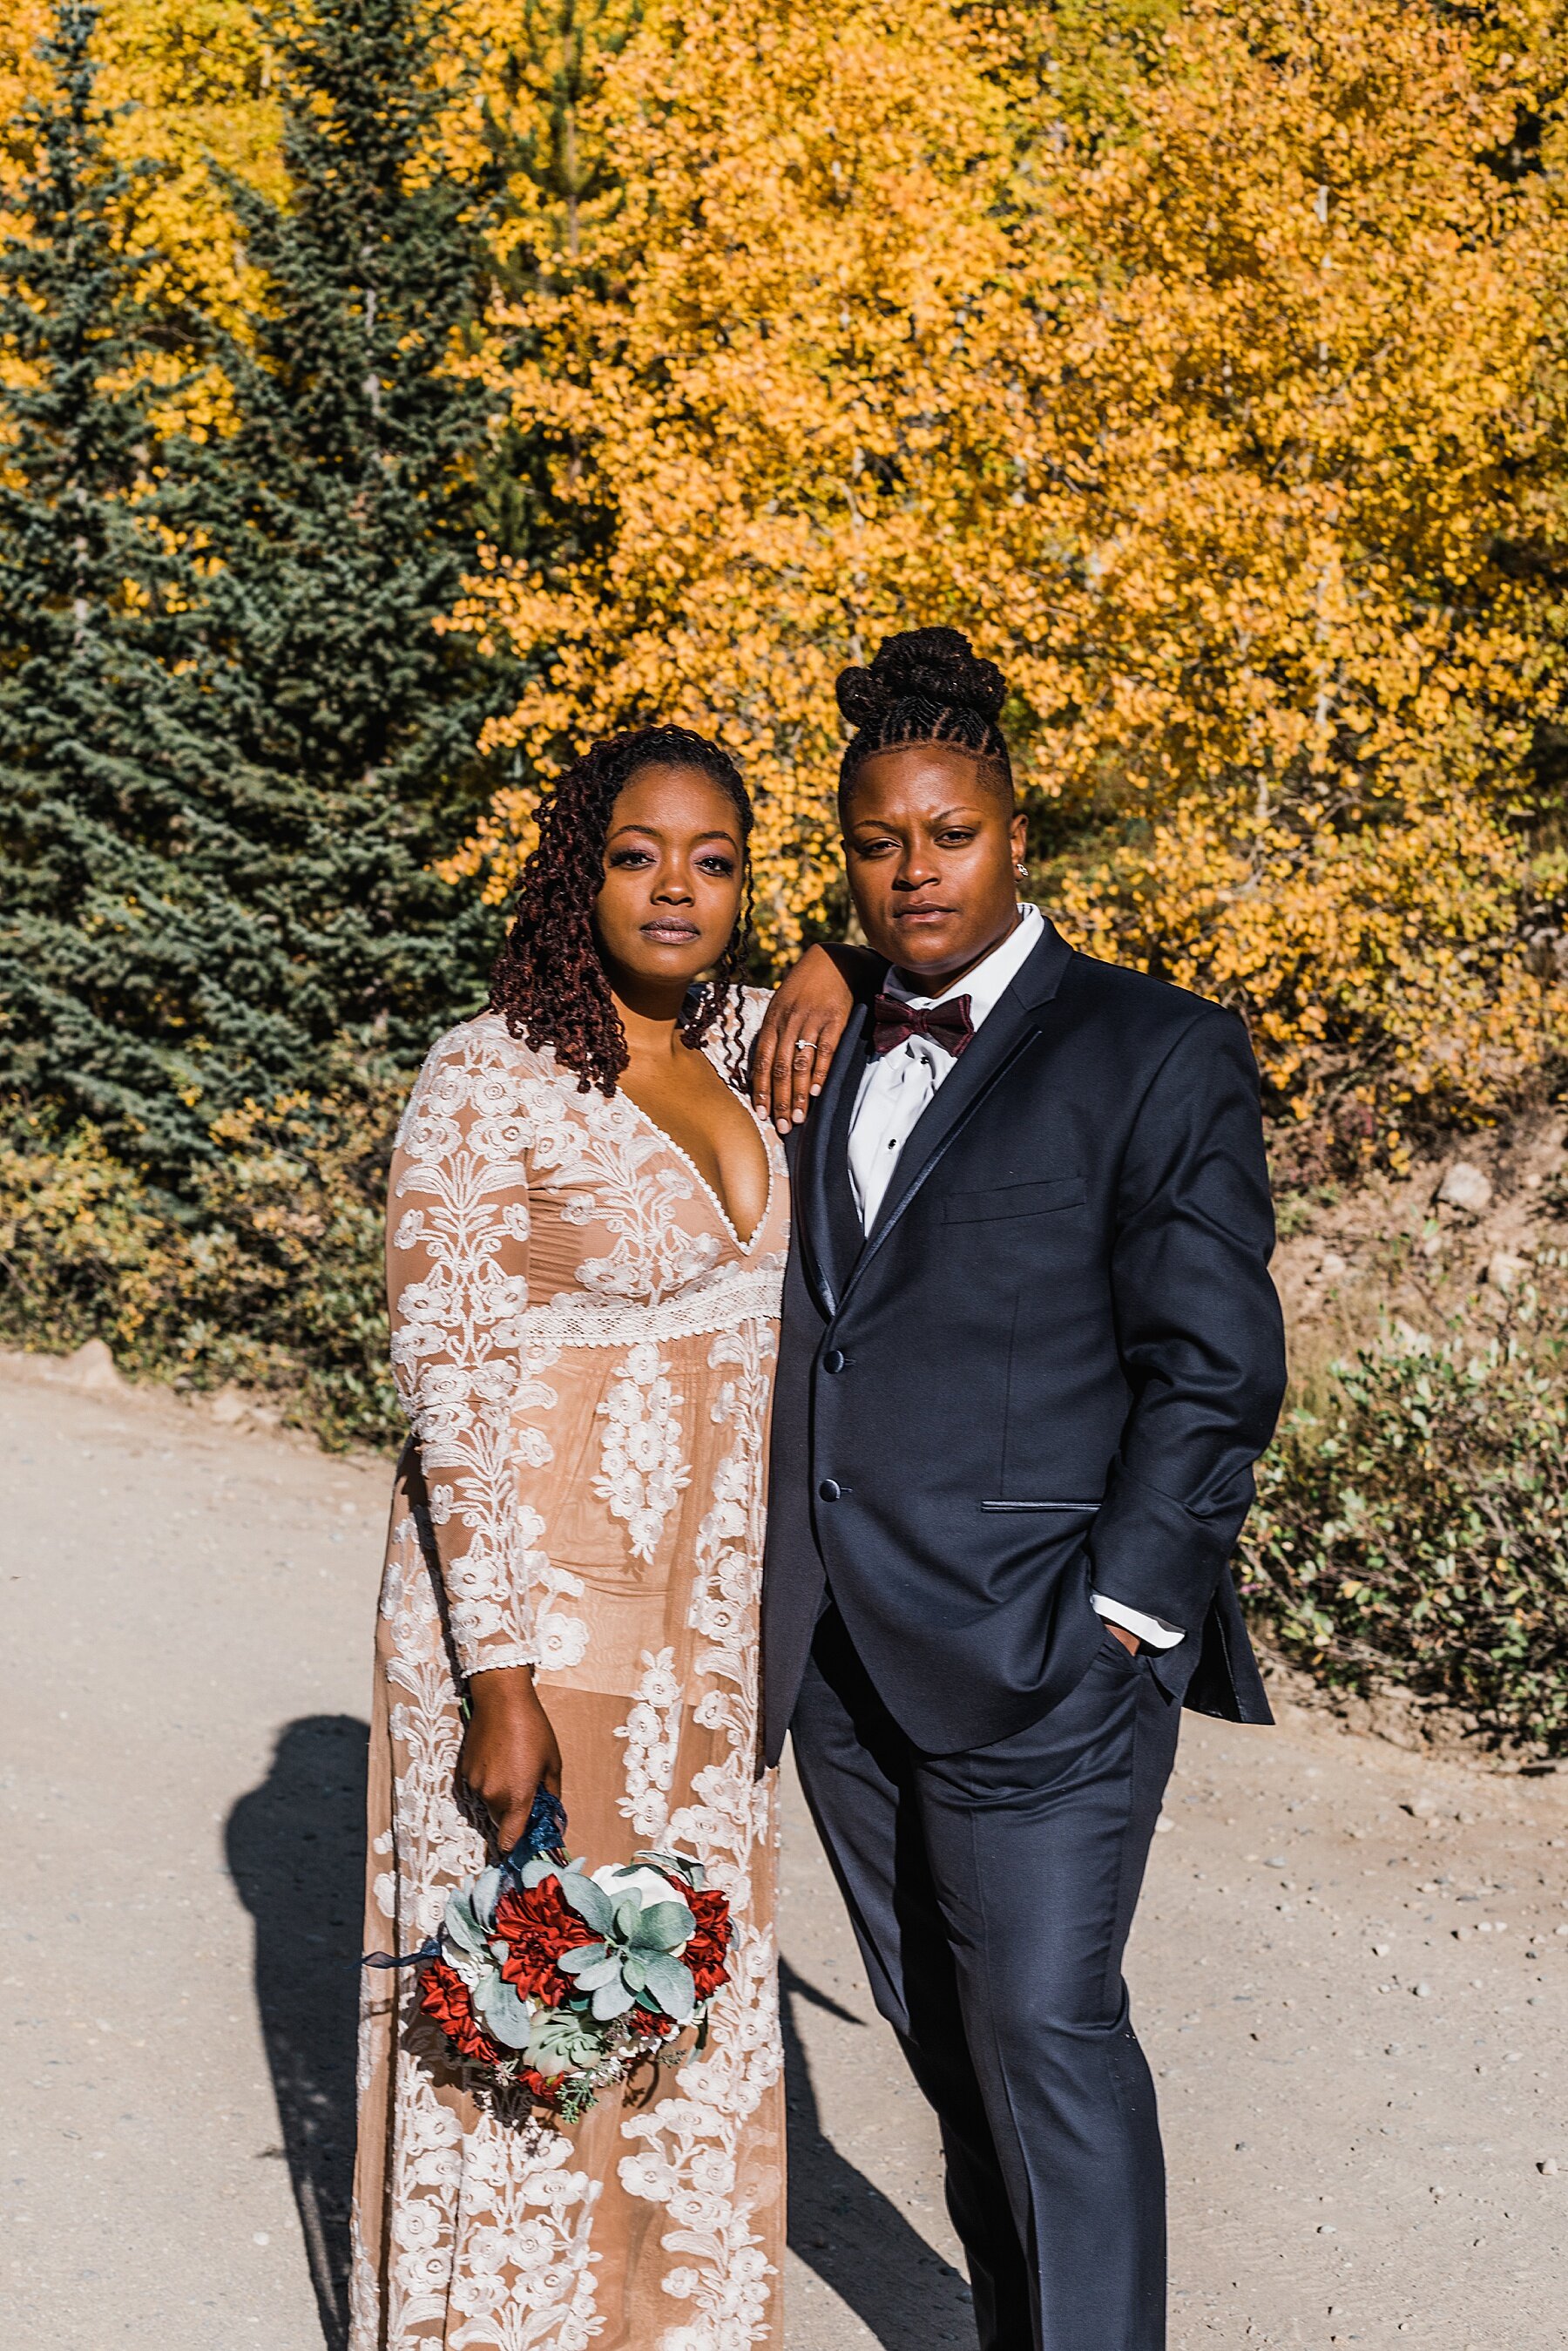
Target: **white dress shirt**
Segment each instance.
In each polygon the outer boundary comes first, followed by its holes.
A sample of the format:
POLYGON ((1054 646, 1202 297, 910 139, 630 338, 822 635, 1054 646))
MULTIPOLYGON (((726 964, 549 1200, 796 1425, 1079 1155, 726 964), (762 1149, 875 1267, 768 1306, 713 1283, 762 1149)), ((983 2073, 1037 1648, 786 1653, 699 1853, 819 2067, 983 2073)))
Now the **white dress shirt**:
MULTIPOLYGON (((848 1144, 849 1176, 863 1229, 869 1233, 910 1134, 957 1060, 946 1047, 929 1036, 913 1035, 870 1063, 861 1081, 852 1118, 848 1144)), ((886 993, 923 1009, 957 996, 968 996, 971 1023, 977 1032, 1042 939, 1043 923, 1037 907, 1023 905, 1015 927, 972 971, 937 996, 916 995, 890 970, 883 984, 886 993)), ((1101 1616, 1132 1632, 1153 1649, 1173 1648, 1184 1636, 1183 1630, 1093 1592, 1092 1604, 1101 1616)))

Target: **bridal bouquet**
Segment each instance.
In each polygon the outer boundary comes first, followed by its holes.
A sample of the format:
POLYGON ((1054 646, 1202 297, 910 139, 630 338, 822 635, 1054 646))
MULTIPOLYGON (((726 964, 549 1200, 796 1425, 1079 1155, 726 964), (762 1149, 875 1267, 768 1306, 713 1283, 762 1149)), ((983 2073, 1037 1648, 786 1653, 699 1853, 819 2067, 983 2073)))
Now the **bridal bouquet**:
POLYGON ((420 1965, 418 2001, 461 2057, 484 2069, 499 2083, 524 2086, 535 2103, 573 2122, 644 2060, 678 2064, 683 2055, 671 2045, 694 2026, 701 2048, 712 1999, 725 1980, 731 1924, 728 1900, 706 1886, 701 1865, 685 1856, 650 1853, 590 1871, 558 1849, 540 1853, 532 1834, 500 1865, 483 1870, 450 1896, 438 1934, 410 1959, 420 1965))

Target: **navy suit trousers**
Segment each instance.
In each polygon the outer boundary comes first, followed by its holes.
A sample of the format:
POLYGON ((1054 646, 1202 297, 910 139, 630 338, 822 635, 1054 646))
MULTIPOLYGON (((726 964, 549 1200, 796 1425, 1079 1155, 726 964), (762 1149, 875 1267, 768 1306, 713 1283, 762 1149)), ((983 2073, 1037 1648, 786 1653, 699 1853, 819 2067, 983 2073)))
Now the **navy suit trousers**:
POLYGON ((850 1913, 877 2007, 898 2033, 917 2082, 940 2120, 950 2211, 969 2259, 981 2351, 1161 2351, 1165 2342, 1165 2176, 1152 2078, 1130 2025, 1121 1961, 1177 1741, 1180 1710, 1141 1655, 1135 1658, 1107 1632, 1082 1681, 1039 1721, 985 1748, 937 1756, 916 1750, 878 1698, 834 1607, 821 1616, 791 1729, 805 1792, 850 1913))

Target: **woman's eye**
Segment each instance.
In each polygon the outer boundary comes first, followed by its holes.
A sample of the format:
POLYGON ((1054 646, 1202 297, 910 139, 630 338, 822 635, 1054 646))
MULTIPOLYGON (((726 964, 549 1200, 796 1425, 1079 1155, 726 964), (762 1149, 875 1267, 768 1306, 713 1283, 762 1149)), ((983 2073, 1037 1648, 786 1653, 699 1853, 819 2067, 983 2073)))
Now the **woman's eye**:
POLYGON ((949 829, 938 836, 939 845, 946 847, 960 847, 969 844, 975 837, 974 831, 968 829, 949 829))
POLYGON ((612 852, 608 861, 611 866, 619 868, 644 867, 653 862, 650 852, 635 849, 623 849, 612 852))
POLYGON ((716 876, 729 877, 733 875, 736 869, 733 861, 715 854, 700 861, 702 870, 716 876))

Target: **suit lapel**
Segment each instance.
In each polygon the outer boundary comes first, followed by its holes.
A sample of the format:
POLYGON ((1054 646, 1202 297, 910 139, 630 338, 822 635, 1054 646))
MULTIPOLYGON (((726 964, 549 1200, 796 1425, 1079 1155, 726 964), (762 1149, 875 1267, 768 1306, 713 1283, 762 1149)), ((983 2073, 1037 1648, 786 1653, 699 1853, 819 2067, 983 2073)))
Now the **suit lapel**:
POLYGON ((868 1062, 868 1052, 864 1047, 857 1052, 857 1068, 836 1099, 833 1122, 827 1133, 825 1174, 827 1194, 827 1211, 835 1266, 838 1272, 840 1295, 865 1243, 865 1234, 851 1180, 848 1157, 849 1138, 860 1081, 868 1062))
POLYGON ((835 1313, 860 1248, 862 1238, 846 1171, 848 1134, 860 1080, 866 1069, 870 1008, 859 1005, 851 1016, 819 1097, 802 1133, 794 1207, 803 1260, 819 1305, 829 1318, 835 1313))
POLYGON ((948 1144, 1009 1066, 1038 1033, 1037 1009, 1054 997, 1072 954, 1051 923, 1044 923, 1044 935, 939 1089, 909 1136, 864 1248, 837 1291, 838 1296, 869 1262, 935 1167, 948 1144))

